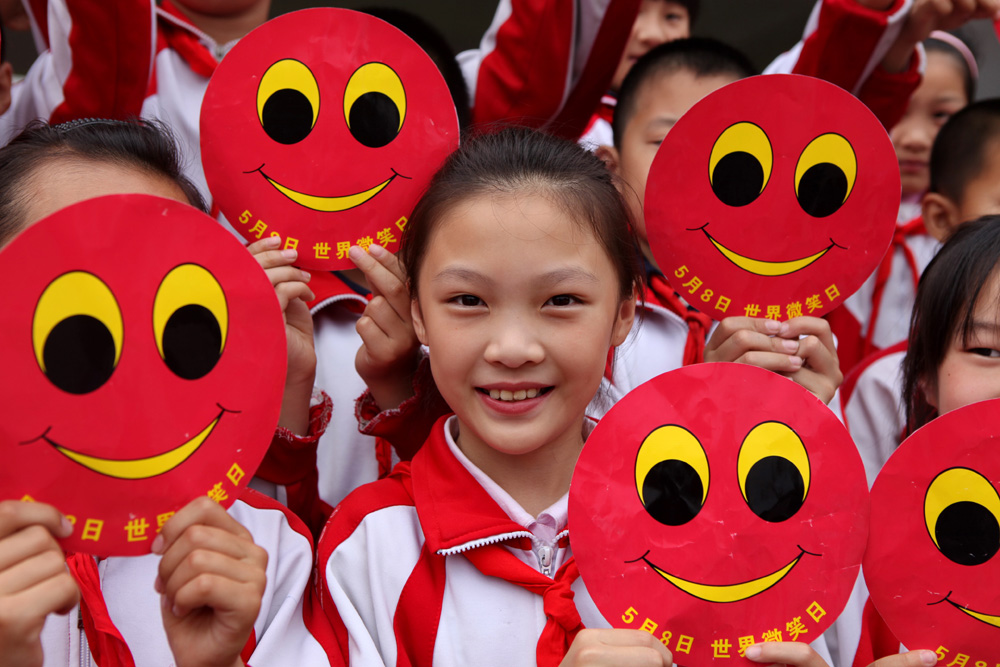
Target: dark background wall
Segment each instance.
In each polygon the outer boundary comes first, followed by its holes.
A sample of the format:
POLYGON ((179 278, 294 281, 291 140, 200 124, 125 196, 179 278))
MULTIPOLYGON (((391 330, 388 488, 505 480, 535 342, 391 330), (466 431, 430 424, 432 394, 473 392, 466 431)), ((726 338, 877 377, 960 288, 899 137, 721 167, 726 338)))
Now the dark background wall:
MULTIPOLYGON (((813 4, 813 0, 702 0, 702 13, 694 27, 694 34, 717 37, 746 51, 760 68, 797 41, 813 4)), ((497 4, 490 0, 352 0, 331 3, 312 0, 273 0, 272 15, 307 7, 333 5, 351 8, 378 6, 403 8, 418 13, 438 27, 457 50, 473 48, 490 23, 497 4)), ((990 22, 980 22, 963 29, 963 35, 972 46, 985 73, 981 82, 979 97, 1000 95, 1000 47, 990 22)), ((8 34, 8 48, 16 72, 24 73, 34 57, 34 48, 30 35, 25 33, 8 34)))

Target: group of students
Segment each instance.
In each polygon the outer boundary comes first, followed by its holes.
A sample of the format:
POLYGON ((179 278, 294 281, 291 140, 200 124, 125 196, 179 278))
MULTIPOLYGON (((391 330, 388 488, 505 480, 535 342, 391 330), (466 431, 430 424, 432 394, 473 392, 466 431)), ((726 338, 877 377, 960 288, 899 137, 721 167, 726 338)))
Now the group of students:
MULTIPOLYGON (((991 216, 1000 201, 992 149, 1000 135, 1000 104, 972 102, 977 68, 964 47, 948 36, 915 49, 930 32, 997 11, 995 0, 947 3, 827 0, 818 5, 802 43, 774 67, 827 77, 857 93, 890 129, 904 178, 902 211, 922 194, 922 227, 903 212, 893 247, 860 306, 832 318, 798 317, 781 324, 763 318, 731 317, 715 324, 676 293, 649 250, 642 205, 651 159, 673 123, 703 96, 755 71, 743 54, 714 40, 688 37, 697 2, 611 0, 586 44, 575 44, 567 69, 613 85, 597 114, 579 100, 592 81, 581 75, 555 99, 504 105, 507 63, 489 69, 511 33, 509 17, 552 8, 546 2, 503 3, 485 52, 458 58, 470 85, 472 124, 512 117, 573 135, 604 136, 597 151, 526 127, 470 132, 437 173, 410 215, 398 257, 377 246, 351 249, 357 271, 309 274, 295 267, 297 254, 271 237, 248 246, 270 279, 284 313, 289 362, 281 418, 268 456, 250 490, 227 512, 205 498, 190 503, 165 524, 148 557, 102 559, 63 553, 56 540, 74 530, 57 509, 41 503, 0 502, 0 665, 474 664, 671 665, 671 653, 649 632, 610 629, 577 575, 567 517, 567 492, 577 457, 594 423, 624 393, 661 372, 706 360, 749 363, 788 376, 843 413, 872 477, 901 438, 939 414, 1000 394, 1000 219, 991 216), (836 347, 873 352, 896 341, 876 333, 882 318, 906 319, 915 301, 905 361, 858 363, 836 347), (843 32, 866 35, 862 57, 837 60, 820 57, 843 32), (624 56, 610 59, 603 39, 624 56)), ((211 212, 199 166, 185 164, 166 125, 179 135, 184 158, 197 128, 197 98, 225 44, 264 20, 255 2, 235 34, 194 1, 152 7, 160 26, 152 39, 156 83, 135 96, 144 111, 165 121, 63 120, 77 110, 83 72, 58 66, 58 52, 80 42, 55 43, 15 99, 11 119, 29 109, 53 122, 31 124, 0 150, 0 248, 25 227, 74 202, 98 195, 139 192, 171 198, 211 212), (36 83, 53 95, 27 96, 36 83)), ((835 638, 748 647, 752 661, 818 667, 827 664, 933 665, 935 654, 875 644, 861 597, 839 619, 835 638)), ((73 12, 48 12, 48 22, 87 16, 87 3, 68 3, 73 12)))

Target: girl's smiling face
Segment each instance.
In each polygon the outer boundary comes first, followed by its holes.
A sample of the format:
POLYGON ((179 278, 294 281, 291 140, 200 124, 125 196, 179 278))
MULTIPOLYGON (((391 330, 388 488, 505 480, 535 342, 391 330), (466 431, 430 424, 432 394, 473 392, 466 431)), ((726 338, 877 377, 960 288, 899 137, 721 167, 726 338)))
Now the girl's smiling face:
POLYGON ((929 163, 932 145, 941 127, 951 116, 969 103, 966 93, 961 67, 951 55, 933 51, 927 54, 926 69, 923 80, 911 97, 904 116, 889 132, 899 160, 903 196, 921 194, 927 190, 930 180, 929 163))
POLYGON ((634 320, 634 299, 621 300, 619 280, 610 257, 586 223, 578 222, 558 199, 541 190, 529 194, 472 196, 453 205, 437 220, 418 276, 418 291, 413 304, 414 327, 421 342, 429 347, 432 374, 443 397, 458 416, 460 426, 459 447, 478 466, 485 457, 517 456, 564 446, 580 450, 584 412, 600 384, 609 348, 623 342, 634 320))
POLYGON ((929 383, 925 390, 927 402, 937 409, 939 415, 976 402, 1000 397, 1000 273, 995 272, 984 285, 973 310, 972 327, 967 340, 963 340, 961 329, 954 337, 938 369, 936 381, 929 383))

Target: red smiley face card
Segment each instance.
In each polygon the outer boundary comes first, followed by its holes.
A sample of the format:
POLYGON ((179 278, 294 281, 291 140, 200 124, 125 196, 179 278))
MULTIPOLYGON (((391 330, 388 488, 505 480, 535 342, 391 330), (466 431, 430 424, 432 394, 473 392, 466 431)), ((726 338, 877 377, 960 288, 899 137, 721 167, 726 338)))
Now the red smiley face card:
POLYGON ((884 128, 864 104, 839 87, 818 79, 794 75, 766 75, 739 80, 715 91, 694 105, 671 129, 654 158, 646 188, 644 216, 650 247, 662 271, 686 301, 716 319, 732 316, 758 316, 781 320, 803 315, 824 316, 853 293, 876 268, 892 239, 901 192, 897 158, 884 128))
POLYGON ((704 363, 665 373, 636 388, 613 406, 588 437, 571 481, 569 504, 571 540, 580 573, 597 607, 614 627, 647 630, 668 647, 677 663, 690 666, 741 661, 746 646, 765 641, 815 641, 842 611, 857 578, 868 530, 868 488, 861 460, 848 433, 829 409, 803 387, 772 372, 742 364, 704 363))
POLYGON ((906 439, 883 466, 872 488, 871 534, 862 569, 872 602, 897 638, 908 648, 937 650, 941 662, 975 665, 1000 664, 1000 512, 1000 400, 990 400, 960 408, 938 417, 906 439))
POLYGON ((346 253, 351 244, 366 248, 374 242, 394 252, 414 204, 443 160, 458 146, 458 117, 448 87, 432 59, 403 32, 375 17, 346 9, 320 8, 291 12, 268 21, 240 40, 220 63, 209 84, 201 109, 201 149, 207 183, 221 211, 247 242, 278 234, 285 248, 297 249, 301 267, 328 270, 354 268, 346 253))
POLYGON ((0 474, 2 498, 51 503, 74 522, 73 534, 61 543, 65 549, 102 556, 146 554, 162 523, 190 500, 205 494, 228 508, 249 482, 271 442, 279 414, 285 376, 286 350, 284 323, 272 285, 252 256, 210 217, 183 203, 145 195, 114 195, 76 203, 27 228, 0 252, 0 285, 7 286, 0 315, 0 347, 6 355, 0 397, 6 415, 0 426, 0 444, 4 461, 0 474), (169 227, 168 237, 156 231, 169 227))

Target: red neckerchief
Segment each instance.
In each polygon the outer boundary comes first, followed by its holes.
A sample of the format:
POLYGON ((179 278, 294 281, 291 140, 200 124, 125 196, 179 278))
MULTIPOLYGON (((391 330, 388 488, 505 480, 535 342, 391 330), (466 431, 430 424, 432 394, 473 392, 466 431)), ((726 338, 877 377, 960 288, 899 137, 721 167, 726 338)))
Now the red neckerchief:
POLYGON ((570 558, 558 571, 553 579, 539 572, 520 560, 500 544, 493 544, 474 549, 463 554, 482 574, 510 582, 542 597, 546 623, 536 646, 536 658, 538 667, 555 667, 559 665, 577 634, 584 628, 580 615, 575 606, 571 585, 580 575, 574 558, 570 558))
POLYGON ((900 644, 899 640, 895 637, 872 603, 869 597, 865 603, 863 611, 861 634, 858 647, 853 663, 853 667, 864 667, 869 665, 877 659, 898 653, 900 644))
POLYGON ((911 271, 914 287, 918 284, 920 272, 914 255, 906 240, 907 235, 927 234, 922 218, 918 217, 902 225, 897 224, 891 245, 875 273, 875 281, 872 299, 872 308, 862 350, 862 357, 867 356, 876 349, 873 340, 886 284, 891 274, 895 249, 900 248, 911 271))
MULTIPOLYGON (((162 37, 166 45, 179 54, 192 71, 205 78, 210 78, 218 64, 214 56, 202 42, 196 31, 201 32, 190 23, 189 19, 168 0, 162 0, 158 10, 164 14, 170 16, 172 20, 158 20, 158 37, 162 37)), ((162 45, 158 39, 157 51, 162 45)))
POLYGON ((661 274, 651 274, 648 283, 647 300, 658 304, 669 310, 684 320, 688 328, 688 333, 682 362, 684 366, 704 362, 704 356, 706 341, 712 322, 709 316, 690 307, 685 304, 661 274))
MULTIPOLYGON (((434 554, 479 540, 526 531, 524 527, 512 520, 450 451, 445 435, 446 415, 436 422, 427 441, 412 460, 412 495, 425 539, 425 548, 434 554)), ((500 544, 487 544, 472 548, 462 553, 482 574, 506 580, 542 596, 547 621, 536 648, 538 664, 546 667, 558 665, 576 634, 583 626, 575 606, 570 586, 579 574, 574 559, 567 560, 552 580, 521 561, 500 544)), ((508 541, 528 542, 515 536, 508 541)))
POLYGON ((80 615, 86 635, 91 654, 99 667, 134 667, 135 663, 128 646, 111 619, 102 593, 98 568, 95 560, 91 556, 77 553, 67 554, 66 561, 70 572, 76 581, 81 593, 80 615))

